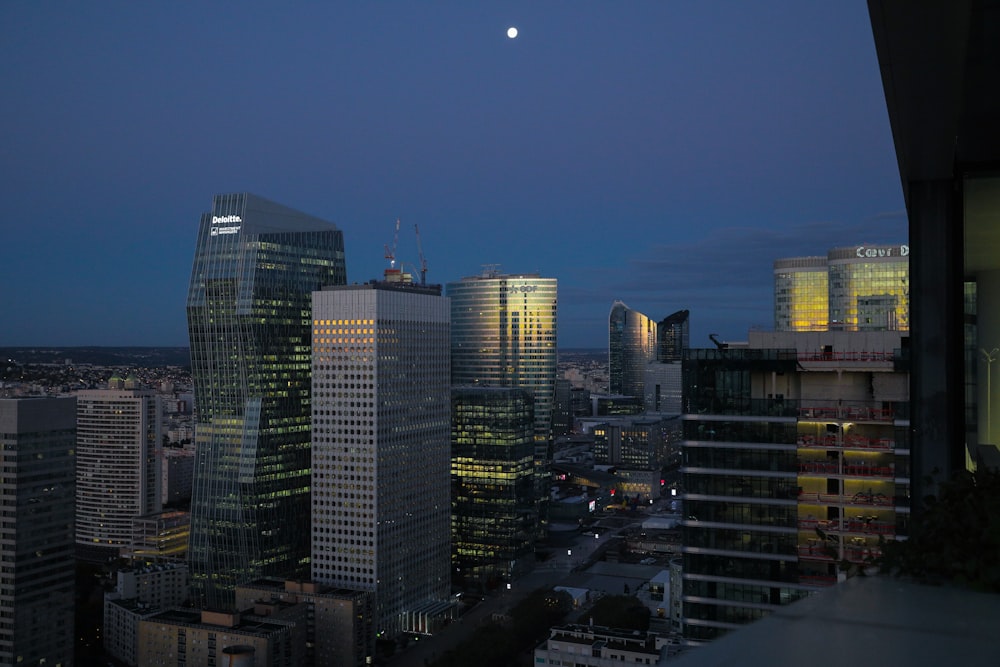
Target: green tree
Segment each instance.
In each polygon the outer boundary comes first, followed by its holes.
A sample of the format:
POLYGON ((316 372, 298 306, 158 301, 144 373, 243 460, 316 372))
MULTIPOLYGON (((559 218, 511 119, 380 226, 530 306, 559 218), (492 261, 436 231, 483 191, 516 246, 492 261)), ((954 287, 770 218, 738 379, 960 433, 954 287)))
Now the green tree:
POLYGON ((973 473, 961 471, 939 486, 939 495, 924 498, 924 510, 919 521, 914 521, 907 541, 886 541, 879 569, 883 572, 909 576, 929 583, 948 582, 985 592, 1000 592, 1000 471, 983 469, 973 473))

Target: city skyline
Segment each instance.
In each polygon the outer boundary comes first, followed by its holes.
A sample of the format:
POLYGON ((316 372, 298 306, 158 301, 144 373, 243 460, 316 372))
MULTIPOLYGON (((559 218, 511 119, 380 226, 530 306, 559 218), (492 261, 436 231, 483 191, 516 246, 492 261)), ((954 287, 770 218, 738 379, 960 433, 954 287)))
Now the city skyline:
POLYGON ((747 328, 771 322, 771 263, 775 258, 818 254, 833 246, 907 241, 901 189, 867 11, 863 3, 826 6, 779 2, 727 7, 645 2, 623 6, 556 3, 466 7, 459 4, 275 8, 262 5, 67 7, 8 5, 0 8, 0 56, 10 65, 0 75, 8 95, 4 108, 0 235, 12 251, 2 265, 0 311, 8 315, 0 345, 184 345, 184 302, 197 216, 216 192, 251 192, 333 222, 344 231, 349 283, 380 277, 396 219, 402 220, 397 257, 410 266, 420 263, 413 225, 419 225, 429 281, 442 284, 480 273, 483 264, 498 264, 505 273, 538 272, 561 281, 559 347, 605 347, 607 309, 618 298, 656 319, 689 308, 692 347, 709 346, 708 332, 729 340, 745 339, 747 328))

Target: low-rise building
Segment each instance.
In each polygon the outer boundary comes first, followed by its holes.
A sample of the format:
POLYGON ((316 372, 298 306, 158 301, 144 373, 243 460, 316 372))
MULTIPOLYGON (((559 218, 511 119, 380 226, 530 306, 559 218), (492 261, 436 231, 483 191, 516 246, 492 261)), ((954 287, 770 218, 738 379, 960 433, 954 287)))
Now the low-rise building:
POLYGON ((374 597, 371 592, 347 590, 308 582, 288 581, 272 578, 263 578, 236 588, 236 604, 239 609, 253 609, 258 616, 266 616, 276 608, 266 606, 277 603, 300 604, 308 609, 305 631, 307 648, 303 664, 319 667, 363 667, 374 655, 374 607, 374 597))
POLYGON ((535 665, 567 665, 591 667, 610 667, 624 664, 635 665, 666 665, 668 640, 651 633, 625 629, 616 629, 600 626, 572 624, 551 628, 549 638, 535 650, 535 665))

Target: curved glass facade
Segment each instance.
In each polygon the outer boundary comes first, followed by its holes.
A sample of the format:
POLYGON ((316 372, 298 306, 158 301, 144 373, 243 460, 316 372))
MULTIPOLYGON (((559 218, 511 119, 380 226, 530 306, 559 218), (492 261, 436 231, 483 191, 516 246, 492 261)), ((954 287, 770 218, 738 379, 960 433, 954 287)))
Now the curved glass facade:
POLYGON ((609 317, 609 393, 643 397, 646 366, 656 358, 657 324, 643 313, 632 309, 619 300, 613 304, 609 317))
POLYGON ((187 304, 193 381, 196 399, 196 462, 194 471, 189 558, 195 602, 214 609, 231 608, 236 584, 267 575, 291 576, 299 572, 308 577, 310 497, 310 419, 311 293, 323 286, 347 282, 342 232, 329 223, 249 194, 216 195, 211 212, 202 215, 187 304))
POLYGON ((451 298, 452 316, 452 384, 519 387, 532 391, 535 404, 535 441, 546 446, 551 436, 551 424, 555 385, 557 354, 556 344, 557 282, 556 278, 542 278, 536 274, 504 275, 489 273, 483 276, 469 277, 447 285, 447 295, 451 298))
POLYGON ((775 331, 822 331, 828 328, 829 297, 828 292, 828 266, 826 257, 805 257, 777 260, 774 264, 774 293, 775 331))
POLYGON ((909 276, 908 245, 837 248, 829 252, 829 278, 830 328, 851 331, 880 330, 909 331, 909 276))
POLYGON ((781 259, 774 262, 774 325, 776 331, 909 331, 909 246, 903 245, 852 246, 831 249, 826 257, 806 257, 781 259))

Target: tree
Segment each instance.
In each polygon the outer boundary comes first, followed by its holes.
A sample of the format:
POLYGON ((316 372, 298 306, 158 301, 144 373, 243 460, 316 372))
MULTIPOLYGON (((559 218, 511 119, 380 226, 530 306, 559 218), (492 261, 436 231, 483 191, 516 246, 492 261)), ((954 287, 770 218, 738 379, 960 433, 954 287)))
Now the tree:
POLYGON ((886 541, 880 565, 881 572, 908 576, 930 583, 948 582, 986 592, 1000 592, 1000 508, 1000 471, 981 469, 975 472, 960 471, 949 480, 941 483, 939 496, 926 496, 921 520, 914 523, 908 541, 886 541))

